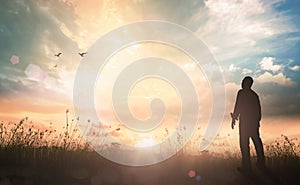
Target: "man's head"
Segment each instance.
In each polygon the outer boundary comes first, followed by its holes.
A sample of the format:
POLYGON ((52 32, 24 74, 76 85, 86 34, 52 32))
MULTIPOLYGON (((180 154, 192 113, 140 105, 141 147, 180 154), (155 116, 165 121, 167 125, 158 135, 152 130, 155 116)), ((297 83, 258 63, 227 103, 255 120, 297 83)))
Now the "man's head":
POLYGON ((252 83, 253 85, 253 81, 252 77, 248 76, 246 76, 242 81, 242 88, 245 89, 251 89, 252 83))

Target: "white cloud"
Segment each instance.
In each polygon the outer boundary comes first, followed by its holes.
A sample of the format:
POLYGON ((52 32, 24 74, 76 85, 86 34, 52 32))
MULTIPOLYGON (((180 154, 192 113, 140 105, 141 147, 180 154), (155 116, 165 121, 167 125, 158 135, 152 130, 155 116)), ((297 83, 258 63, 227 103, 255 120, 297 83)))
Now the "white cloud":
POLYGON ((296 84, 292 79, 287 77, 281 72, 275 75, 270 74, 272 73, 266 72, 255 79, 259 83, 274 83, 279 85, 288 87, 292 87, 296 86, 296 84))
POLYGON ((205 6, 208 8, 210 16, 216 21, 218 21, 211 25, 215 26, 217 25, 225 31, 229 33, 236 33, 244 35, 253 36, 256 38, 263 38, 277 34, 291 31, 295 29, 294 26, 286 25, 286 27, 281 27, 282 24, 286 24, 286 19, 289 19, 283 15, 278 13, 274 10, 270 8, 272 3, 276 3, 275 1, 268 3, 264 3, 260 0, 244 0, 240 1, 234 0, 205 0, 205 6))
POLYGON ((233 64, 232 63, 229 67, 229 71, 234 72, 238 71, 239 69, 240 71, 240 67, 238 67, 233 64))
MULTIPOLYGON (((296 26, 291 22, 291 18, 285 13, 280 12, 274 9, 273 5, 281 0, 267 2, 260 0, 204 0, 206 10, 200 9, 198 11, 207 12, 208 19, 201 24, 196 32, 210 47, 219 48, 214 53, 219 60, 227 60, 241 56, 247 55, 251 55, 263 52, 267 50, 278 49, 275 45, 268 45, 267 43, 268 49, 264 43, 268 40, 263 40, 281 34, 289 33, 297 30, 296 26)), ((204 15, 200 14, 198 20, 203 20, 204 15)), ((195 16, 191 19, 195 22, 197 22, 195 16)))
POLYGON ((253 15, 261 14, 265 12, 265 8, 264 8, 262 3, 258 0, 245 1, 241 1, 237 2, 236 0, 206 0, 205 3, 206 6, 209 10, 211 16, 212 16, 222 24, 220 26, 224 28, 227 32, 232 33, 236 33, 251 34, 259 32, 263 32, 265 34, 272 34, 273 32, 272 30, 264 25, 258 21, 253 21, 248 18, 253 15), (251 22, 253 24, 248 24, 251 22))
POLYGON ((261 68, 264 70, 266 70, 276 72, 282 69, 282 66, 280 65, 274 65, 275 58, 271 57, 264 57, 259 64, 260 64, 261 68))
POLYGON ((289 68, 294 71, 299 71, 300 70, 300 66, 297 65, 289 68))
POLYGON ((249 74, 253 72, 253 71, 247 68, 245 68, 242 70, 242 74, 249 74))
POLYGON ((223 72, 224 71, 220 68, 221 67, 214 64, 205 64, 201 66, 203 67, 203 69, 207 71, 214 72, 215 71, 219 71, 223 72))

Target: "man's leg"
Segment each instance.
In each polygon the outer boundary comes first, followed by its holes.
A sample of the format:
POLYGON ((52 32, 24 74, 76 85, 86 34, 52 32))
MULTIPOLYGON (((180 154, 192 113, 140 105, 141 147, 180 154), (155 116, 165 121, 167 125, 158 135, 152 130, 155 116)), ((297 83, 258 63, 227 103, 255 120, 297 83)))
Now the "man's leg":
POLYGON ((259 128, 257 128, 251 137, 255 147, 257 155, 258 160, 257 161, 257 166, 260 168, 264 168, 265 166, 265 159, 263 147, 262 141, 260 137, 259 130, 259 128))
POLYGON ((240 127, 239 131, 240 137, 240 147, 242 155, 242 167, 244 170, 248 170, 252 169, 250 167, 250 156, 249 139, 249 134, 248 134, 246 129, 241 127, 241 124, 240 127))

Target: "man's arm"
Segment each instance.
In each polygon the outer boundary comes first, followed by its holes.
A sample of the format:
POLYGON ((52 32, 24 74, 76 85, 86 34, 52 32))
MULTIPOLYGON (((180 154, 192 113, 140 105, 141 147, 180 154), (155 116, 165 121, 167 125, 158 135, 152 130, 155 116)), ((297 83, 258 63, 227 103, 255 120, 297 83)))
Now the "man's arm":
POLYGON ((239 90, 237 94, 236 100, 233 113, 233 118, 237 120, 239 116, 240 112, 240 102, 241 96, 240 98, 241 94, 241 90, 239 90))
POLYGON ((234 129, 236 119, 234 119, 233 114, 234 113, 230 113, 232 120, 231 124, 231 128, 234 129))
POLYGON ((235 123, 235 122, 238 118, 240 113, 240 96, 241 90, 239 90, 237 94, 237 95, 236 99, 233 113, 231 113, 232 122, 231 124, 231 128, 234 129, 235 123))

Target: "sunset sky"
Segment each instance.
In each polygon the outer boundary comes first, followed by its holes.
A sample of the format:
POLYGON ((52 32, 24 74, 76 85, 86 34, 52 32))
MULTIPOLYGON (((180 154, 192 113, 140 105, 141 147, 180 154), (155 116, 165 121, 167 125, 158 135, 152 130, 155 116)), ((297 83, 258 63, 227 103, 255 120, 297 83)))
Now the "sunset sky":
MULTIPOLYGON (((249 75, 253 77, 255 81, 253 88, 260 96, 263 112, 262 124, 266 123, 264 127, 266 137, 270 135, 275 137, 281 134, 297 135, 300 128, 300 32, 300 2, 296 0, 163 0, 53 0, 46 1, 42 0, 32 1, 28 0, 1 0, 0 17, 0 121, 17 121, 27 116, 36 123, 41 123, 45 125, 52 122, 61 127, 65 120, 65 111, 69 108, 71 117, 74 113, 73 106, 73 84, 77 68, 82 60, 78 53, 88 51, 89 47, 104 34, 120 26, 138 21, 149 20, 160 20, 167 21, 181 25, 191 30, 206 44, 215 57, 223 72, 226 90, 226 110, 222 129, 229 128, 229 114, 232 110, 235 97, 243 77, 249 75), (62 52, 59 58, 53 55, 62 52)), ((199 108, 204 120, 208 116, 211 104, 211 96, 208 83, 205 79, 200 69, 194 65, 192 60, 182 53, 174 48, 156 43, 147 43, 136 45, 121 51, 113 57, 101 74, 106 81, 96 82, 96 107, 102 116, 101 120, 108 123, 113 122, 113 111, 111 105, 111 93, 112 85, 120 70, 133 61, 144 56, 160 56, 168 59, 179 65, 189 76, 195 84, 203 109, 199 108)), ((176 93, 168 83, 154 79, 137 84, 131 94, 131 106, 133 114, 137 117, 143 119, 149 116, 148 104, 152 96, 157 96, 163 98, 171 113, 166 122, 170 124, 178 119, 180 100, 176 93)))

